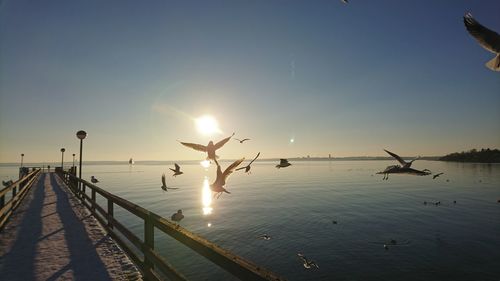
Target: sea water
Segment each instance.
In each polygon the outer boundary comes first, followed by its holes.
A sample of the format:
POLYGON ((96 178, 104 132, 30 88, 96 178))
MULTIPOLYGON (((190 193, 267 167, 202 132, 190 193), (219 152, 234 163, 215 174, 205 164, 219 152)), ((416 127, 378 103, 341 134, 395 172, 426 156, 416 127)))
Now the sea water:
MULTIPOLYGON (((290 280, 500 280, 500 202, 500 164, 484 164, 454 163, 418 160, 413 167, 419 169, 429 168, 433 173, 445 173, 433 180, 432 176, 390 175, 388 181, 376 174, 395 161, 294 161, 289 168, 275 169, 276 161, 253 162, 250 175, 238 170, 230 176, 226 187, 231 193, 214 199, 208 187, 215 179, 216 165, 205 168, 197 162, 180 162, 183 175, 172 177, 173 162, 139 162, 134 165, 122 164, 84 164, 82 177, 88 181, 93 176, 99 179, 98 186, 169 219, 178 209, 182 209, 185 217, 179 225, 229 250, 290 280), (320 269, 306 269, 296 254, 300 252, 318 264, 320 269), (167 185, 178 189, 165 192, 160 188, 162 173, 166 173, 167 185), (262 233, 271 236, 270 240, 260 239, 262 233), (389 240, 396 240, 396 245, 391 245, 389 240)), ((194 280, 231 280, 236 278, 156 229, 155 234, 155 249, 188 278, 194 280)), ((115 216, 142 239, 143 235, 143 222, 119 207, 115 207, 115 216)), ((18 167, 3 164, 0 168, 1 180, 16 179, 18 167)), ((222 170, 229 165, 231 161, 221 161, 222 170)), ((106 207, 105 201, 98 198, 98 202, 106 207)))

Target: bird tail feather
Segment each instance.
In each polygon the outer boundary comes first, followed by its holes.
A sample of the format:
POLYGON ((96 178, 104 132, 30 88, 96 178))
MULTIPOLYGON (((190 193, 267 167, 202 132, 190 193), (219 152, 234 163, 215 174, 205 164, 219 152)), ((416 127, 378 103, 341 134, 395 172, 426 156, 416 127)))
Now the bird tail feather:
POLYGON ((486 63, 486 67, 494 71, 500 71, 500 54, 497 54, 494 58, 486 63))

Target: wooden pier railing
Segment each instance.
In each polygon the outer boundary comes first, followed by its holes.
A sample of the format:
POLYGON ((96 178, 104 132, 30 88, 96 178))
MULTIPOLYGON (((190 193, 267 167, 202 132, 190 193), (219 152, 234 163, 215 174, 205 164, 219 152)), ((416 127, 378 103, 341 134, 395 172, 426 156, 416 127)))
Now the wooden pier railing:
POLYGON ((0 190, 0 230, 2 229, 12 214, 14 210, 21 202, 33 184, 35 180, 38 176, 40 172, 39 167, 15 182, 8 186, 0 190), (9 192, 11 192, 10 196, 9 198, 9 192), (7 196, 7 202, 5 201, 7 196))
POLYGON ((143 273, 144 277, 148 280, 163 280, 165 276, 170 280, 187 280, 184 276, 173 267, 159 252, 155 251, 154 238, 154 231, 158 230, 180 242, 232 274, 242 280, 285 280, 273 273, 224 249, 205 239, 160 216, 124 199, 110 193, 86 181, 82 180, 67 172, 59 174, 70 188, 82 202, 100 222, 110 235, 128 254, 143 273), (144 225, 144 236, 142 240, 116 219, 113 214, 114 205, 118 205, 131 214, 141 219, 144 225), (96 199, 97 195, 101 196, 107 201, 107 206, 100 206, 96 199))

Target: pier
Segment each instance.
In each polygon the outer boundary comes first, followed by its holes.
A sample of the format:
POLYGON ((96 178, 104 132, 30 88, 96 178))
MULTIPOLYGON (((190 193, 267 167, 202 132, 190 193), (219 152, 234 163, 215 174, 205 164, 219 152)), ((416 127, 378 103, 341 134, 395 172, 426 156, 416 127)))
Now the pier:
POLYGON ((43 172, 39 169, 32 169, 33 171, 0 191, 0 276, 6 280, 54 280, 58 279, 85 280, 186 280, 185 276, 167 261, 171 258, 175 258, 175 252, 165 256, 155 250, 155 236, 167 235, 189 248, 196 254, 203 256, 214 264, 242 280, 285 280, 268 270, 232 253, 162 217, 77 177, 72 173, 60 170, 56 172, 43 172), (118 206, 143 221, 144 228, 143 237, 139 237, 114 217, 114 206, 118 206), (101 206, 98 202, 106 202, 105 206, 101 206))

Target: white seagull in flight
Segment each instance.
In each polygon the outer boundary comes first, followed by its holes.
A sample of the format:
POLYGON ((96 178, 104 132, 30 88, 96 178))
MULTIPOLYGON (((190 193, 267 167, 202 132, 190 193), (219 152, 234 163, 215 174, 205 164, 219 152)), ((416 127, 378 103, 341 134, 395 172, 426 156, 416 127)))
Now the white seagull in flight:
POLYGON ((463 17, 465 26, 468 31, 478 42, 482 47, 496 55, 492 60, 488 61, 485 65, 490 69, 494 71, 500 71, 500 35, 494 31, 491 30, 482 25, 477 21, 473 17, 469 12, 463 17))

